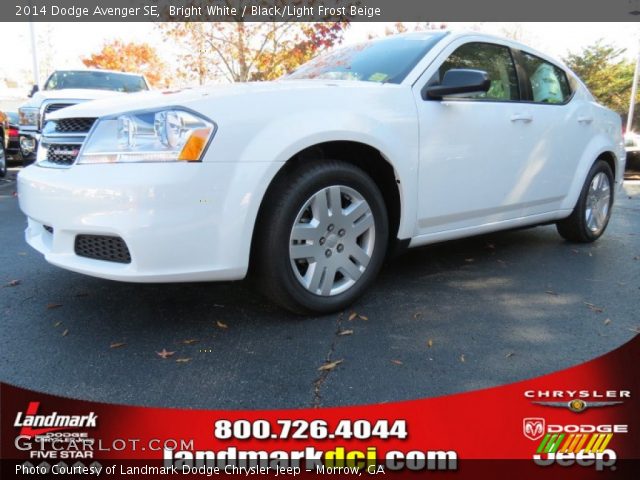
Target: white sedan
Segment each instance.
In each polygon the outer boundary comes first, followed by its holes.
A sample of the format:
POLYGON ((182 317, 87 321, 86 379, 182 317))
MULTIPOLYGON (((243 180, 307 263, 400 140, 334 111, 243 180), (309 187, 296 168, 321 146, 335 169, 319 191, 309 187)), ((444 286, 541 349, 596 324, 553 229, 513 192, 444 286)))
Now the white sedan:
POLYGON ((313 60, 279 81, 228 85, 179 92, 145 93, 81 104, 52 114, 44 129, 36 163, 19 173, 19 202, 29 221, 25 239, 52 264, 88 275, 130 282, 169 282, 239 280, 251 272, 271 300, 299 313, 340 311, 370 287, 389 251, 517 227, 556 223, 559 233, 569 241, 592 242, 601 236, 607 227, 616 190, 622 183, 625 155, 620 116, 598 104, 579 79, 562 64, 523 45, 488 35, 438 32, 396 36, 346 48, 313 60))

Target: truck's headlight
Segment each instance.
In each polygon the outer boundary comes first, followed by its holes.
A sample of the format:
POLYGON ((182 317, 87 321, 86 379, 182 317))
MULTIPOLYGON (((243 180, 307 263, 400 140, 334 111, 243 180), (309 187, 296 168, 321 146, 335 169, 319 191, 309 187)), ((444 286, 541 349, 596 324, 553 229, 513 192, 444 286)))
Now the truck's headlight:
POLYGON ((24 107, 18 109, 19 117, 19 124, 23 126, 37 126, 38 121, 39 109, 31 107, 24 107))
POLYGON ((90 134, 79 155, 77 164, 106 163, 167 162, 182 161, 194 162, 201 161, 207 146, 215 131, 215 126, 212 122, 193 113, 178 109, 159 110, 129 113, 100 119, 90 134))

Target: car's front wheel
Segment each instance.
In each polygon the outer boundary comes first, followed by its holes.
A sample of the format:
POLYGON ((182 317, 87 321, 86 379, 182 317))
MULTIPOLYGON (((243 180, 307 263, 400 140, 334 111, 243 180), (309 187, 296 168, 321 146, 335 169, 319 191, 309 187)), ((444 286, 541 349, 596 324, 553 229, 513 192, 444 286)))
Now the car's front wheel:
POLYGON ((609 222, 614 198, 614 178, 612 170, 608 163, 602 160, 597 160, 589 172, 577 203, 571 215, 567 218, 557 222, 557 229, 561 236, 569 241, 586 243, 595 241, 603 234, 609 222))
POLYGON ((262 209, 253 243, 258 276, 261 288, 273 301, 296 313, 328 313, 344 309, 362 294, 374 280, 383 262, 388 242, 388 218, 383 196, 375 183, 364 171, 346 162, 325 160, 308 162, 281 175, 269 191, 262 209))

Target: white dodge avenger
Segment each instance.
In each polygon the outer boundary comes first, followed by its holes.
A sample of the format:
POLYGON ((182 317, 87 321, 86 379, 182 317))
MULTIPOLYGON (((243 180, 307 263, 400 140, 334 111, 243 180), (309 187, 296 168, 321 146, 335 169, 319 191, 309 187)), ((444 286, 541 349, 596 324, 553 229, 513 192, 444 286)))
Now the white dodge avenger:
POLYGON ((577 243, 597 240, 607 228, 616 189, 622 184, 625 156, 620 117, 597 103, 577 76, 552 58, 512 41, 475 34, 436 32, 396 36, 339 50, 309 62, 279 81, 228 85, 179 92, 145 93, 81 104, 53 113, 44 127, 36 162, 19 174, 19 201, 28 219, 26 241, 54 265, 95 277, 134 282, 169 282, 239 280, 251 272, 270 299, 297 313, 330 312, 345 308, 371 286, 387 254, 394 250, 510 228, 555 223, 561 236, 577 243))

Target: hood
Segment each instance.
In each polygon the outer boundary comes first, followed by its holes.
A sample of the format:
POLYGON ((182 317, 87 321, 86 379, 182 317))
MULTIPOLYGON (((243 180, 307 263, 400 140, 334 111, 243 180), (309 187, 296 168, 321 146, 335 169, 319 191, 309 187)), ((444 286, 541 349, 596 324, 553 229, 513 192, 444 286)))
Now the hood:
POLYGON ((43 101, 52 99, 69 100, 93 100, 128 95, 122 92, 106 90, 80 89, 63 89, 59 90, 44 90, 36 92, 22 107, 39 107, 43 101))
POLYGON ((74 117, 99 117, 118 114, 130 111, 177 106, 184 106, 199 111, 198 103, 208 100, 241 96, 267 94, 273 92, 288 92, 304 90, 329 89, 379 89, 399 87, 399 85, 352 81, 302 80, 279 80, 267 82, 254 82, 212 85, 195 89, 188 89, 176 91, 153 91, 129 94, 124 97, 115 97, 79 104, 51 114, 47 117, 51 119, 74 117))

